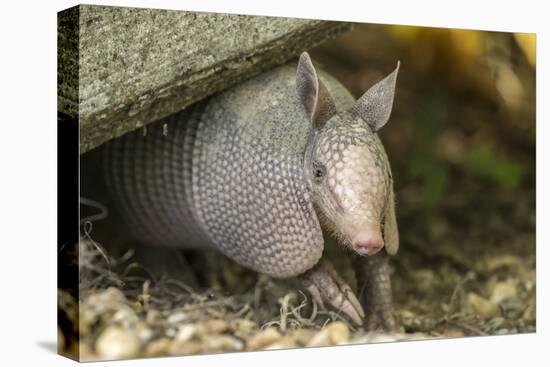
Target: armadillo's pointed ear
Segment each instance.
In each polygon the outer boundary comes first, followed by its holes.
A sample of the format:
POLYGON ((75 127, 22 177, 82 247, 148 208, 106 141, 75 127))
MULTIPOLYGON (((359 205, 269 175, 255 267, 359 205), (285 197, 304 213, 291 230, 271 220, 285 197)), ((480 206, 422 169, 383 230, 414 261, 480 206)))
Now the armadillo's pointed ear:
POLYGON ((297 92, 306 112, 307 116, 310 120, 315 128, 321 128, 336 112, 335 105, 327 89, 318 77, 310 58, 307 52, 303 52, 300 57, 296 75, 296 80, 297 92))
POLYGON ((398 62, 395 70, 385 78, 370 88, 356 103, 352 109, 353 113, 361 117, 375 132, 385 125, 389 119, 392 110, 396 81, 400 63, 398 62))

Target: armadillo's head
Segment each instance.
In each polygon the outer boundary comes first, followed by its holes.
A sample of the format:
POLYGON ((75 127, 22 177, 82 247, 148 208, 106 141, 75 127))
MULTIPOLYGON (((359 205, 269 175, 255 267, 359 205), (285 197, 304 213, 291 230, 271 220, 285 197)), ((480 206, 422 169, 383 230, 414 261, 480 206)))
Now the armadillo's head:
POLYGON ((301 57, 297 73, 297 90, 306 112, 312 123, 312 127, 305 153, 304 166, 315 204, 330 227, 341 240, 360 255, 373 255, 384 247, 383 226, 392 194, 392 181, 390 168, 385 152, 376 132, 388 121, 392 106, 396 77, 398 68, 383 80, 374 86, 361 97, 349 111, 337 112, 329 92, 318 78, 308 55, 304 53, 301 57))

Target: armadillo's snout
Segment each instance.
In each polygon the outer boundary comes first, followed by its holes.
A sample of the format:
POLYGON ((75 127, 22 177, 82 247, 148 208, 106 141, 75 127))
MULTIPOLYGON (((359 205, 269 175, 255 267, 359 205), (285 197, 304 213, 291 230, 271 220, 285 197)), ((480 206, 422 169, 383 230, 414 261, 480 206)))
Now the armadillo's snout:
POLYGON ((384 247, 384 242, 382 237, 379 233, 367 232, 362 232, 356 236, 353 242, 353 249, 360 255, 366 255, 368 256, 373 255, 380 251, 384 247))

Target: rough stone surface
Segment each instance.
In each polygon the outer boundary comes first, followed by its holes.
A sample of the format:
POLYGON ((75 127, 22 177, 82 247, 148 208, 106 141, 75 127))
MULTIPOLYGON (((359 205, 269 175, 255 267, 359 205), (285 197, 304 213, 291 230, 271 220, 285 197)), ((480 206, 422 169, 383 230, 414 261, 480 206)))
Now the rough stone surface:
POLYGON ((69 117, 76 118, 78 115, 78 99, 79 45, 79 11, 77 6, 58 13, 57 25, 58 29, 58 113, 63 114, 69 117))
POLYGON ((205 97, 282 63, 351 26, 347 23, 270 17, 115 7, 81 5, 59 14, 59 111, 73 118, 79 114, 81 133, 80 152, 84 153, 108 140, 175 112, 205 97), (75 76, 79 76, 79 87, 75 88, 75 76), (75 56, 75 46, 79 51, 75 56))

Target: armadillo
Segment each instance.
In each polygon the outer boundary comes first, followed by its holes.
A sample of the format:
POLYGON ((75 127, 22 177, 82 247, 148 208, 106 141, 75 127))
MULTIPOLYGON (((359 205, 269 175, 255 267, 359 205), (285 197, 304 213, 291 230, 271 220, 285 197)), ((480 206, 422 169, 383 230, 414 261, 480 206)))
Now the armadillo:
POLYGON ((356 101, 343 85, 325 71, 316 70, 308 54, 303 52, 297 67, 287 64, 268 71, 148 126, 146 133, 133 131, 107 144, 104 156, 105 176, 111 195, 134 237, 144 243, 183 248, 214 248, 245 267, 276 278, 296 277, 319 305, 327 303, 369 329, 394 327, 387 255, 394 255, 398 248, 398 233, 394 205, 393 183, 389 161, 377 132, 388 121, 392 108, 398 67, 356 101), (334 233, 343 245, 352 250, 356 272, 365 286, 357 297, 323 254, 324 242, 322 227, 334 233))

